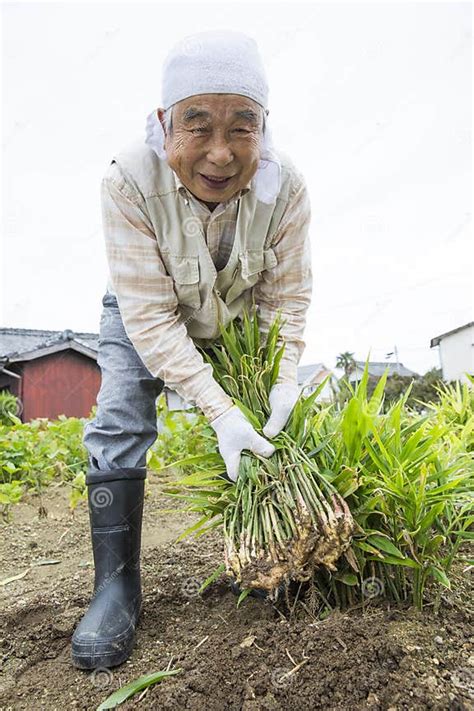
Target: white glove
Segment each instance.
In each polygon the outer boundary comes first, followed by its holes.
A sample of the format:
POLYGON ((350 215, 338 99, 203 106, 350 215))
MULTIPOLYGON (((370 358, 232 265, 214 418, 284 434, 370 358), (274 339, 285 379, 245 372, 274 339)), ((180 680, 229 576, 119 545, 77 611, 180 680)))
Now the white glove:
POLYGON ((266 437, 272 438, 279 434, 286 424, 293 408, 300 394, 300 390, 297 384, 289 383, 275 383, 271 389, 269 395, 269 399, 271 414, 262 431, 266 437))
POLYGON ((240 409, 236 406, 231 407, 209 423, 217 434, 219 452, 224 460, 228 476, 232 481, 236 481, 239 473, 240 457, 242 450, 247 449, 253 453, 266 457, 271 456, 275 451, 274 445, 269 442, 257 433, 240 409))

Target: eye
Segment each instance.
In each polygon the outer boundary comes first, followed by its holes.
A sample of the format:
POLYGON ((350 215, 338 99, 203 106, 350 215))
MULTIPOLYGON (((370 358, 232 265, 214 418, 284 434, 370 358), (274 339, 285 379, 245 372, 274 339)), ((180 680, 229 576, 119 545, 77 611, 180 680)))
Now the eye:
POLYGON ((207 128, 205 127, 197 127, 192 129, 191 128, 191 133, 203 133, 207 131, 207 128))
POLYGON ((237 128, 236 130, 235 128, 235 131, 240 132, 246 134, 250 133, 250 131, 246 129, 241 128, 237 128))

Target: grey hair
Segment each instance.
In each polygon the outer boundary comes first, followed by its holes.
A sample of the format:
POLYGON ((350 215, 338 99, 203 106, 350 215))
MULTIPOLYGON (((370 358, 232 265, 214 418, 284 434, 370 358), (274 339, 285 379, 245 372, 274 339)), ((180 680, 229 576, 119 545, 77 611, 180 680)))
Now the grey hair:
MULTIPOLYGON (((172 115, 173 105, 164 111, 165 129, 166 133, 170 135, 172 134, 173 126, 172 115)), ((262 114, 262 134, 265 135, 266 121, 266 110, 261 106, 262 114)))
POLYGON ((166 132, 166 133, 171 135, 172 131, 173 124, 172 123, 172 113, 173 105, 164 111, 165 128, 166 132))

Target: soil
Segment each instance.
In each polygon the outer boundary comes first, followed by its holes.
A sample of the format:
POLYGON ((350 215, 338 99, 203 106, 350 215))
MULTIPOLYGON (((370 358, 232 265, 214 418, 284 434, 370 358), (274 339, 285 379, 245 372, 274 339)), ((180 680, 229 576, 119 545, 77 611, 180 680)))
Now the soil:
POLYGON ((68 492, 65 486, 51 486, 41 499, 48 517, 39 517, 39 498, 31 494, 13 508, 13 520, 1 527, 0 548, 0 663, 0 710, 32 709, 37 710, 95 709, 113 690, 144 674, 177 666, 182 671, 123 703, 122 709, 271 711, 358 709, 397 711, 403 709, 474 710, 474 676, 472 584, 468 570, 459 568, 452 591, 445 591, 437 614, 429 604, 421 614, 412 608, 394 607, 382 598, 372 598, 369 604, 344 613, 336 611, 318 622, 302 599, 290 608, 282 600, 276 604, 249 597, 237 609, 236 598, 223 575, 200 596, 197 588, 223 560, 218 533, 175 543, 177 536, 193 519, 162 494, 162 485, 151 473, 148 477, 143 529, 142 570, 144 605, 132 657, 120 667, 89 672, 76 669, 70 661, 70 641, 73 630, 87 608, 93 588, 93 564, 86 502, 81 502, 73 515, 68 508, 68 492), (5 584, 5 579, 26 571, 25 576, 5 584))

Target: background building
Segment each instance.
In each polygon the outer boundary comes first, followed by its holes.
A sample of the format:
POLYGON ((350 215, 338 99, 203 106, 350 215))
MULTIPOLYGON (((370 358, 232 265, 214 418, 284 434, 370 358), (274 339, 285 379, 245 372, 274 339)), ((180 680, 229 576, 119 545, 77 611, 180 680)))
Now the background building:
POLYGON ((96 397, 100 386, 100 369, 97 362, 98 335, 93 333, 75 333, 71 330, 55 331, 15 328, 0 328, 0 391, 9 391, 19 399, 18 417, 24 422, 40 417, 55 419, 61 414, 78 417, 87 417, 96 401, 96 397))
POLYGON ((466 372, 474 376, 474 321, 471 322, 435 337, 430 341, 430 348, 439 347, 440 366, 443 374, 443 379, 447 381, 458 380, 462 382, 469 382, 465 374, 466 372))
MULTIPOLYGON (((369 378, 379 379, 388 367, 388 377, 397 374, 404 377, 416 377, 417 373, 407 368, 400 362, 373 361, 368 363, 368 370, 369 378)), ((354 383, 358 383, 361 379, 363 375, 365 366, 365 361, 354 361, 355 365, 355 369, 350 374, 348 378, 349 382, 354 383)))

